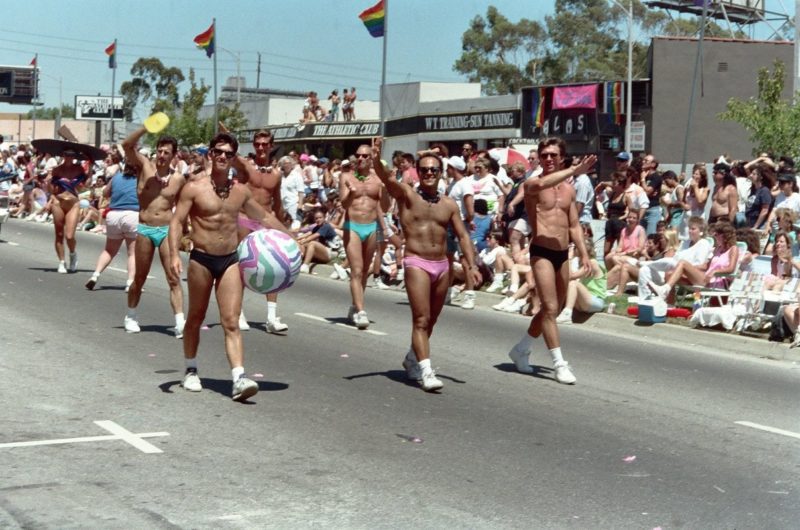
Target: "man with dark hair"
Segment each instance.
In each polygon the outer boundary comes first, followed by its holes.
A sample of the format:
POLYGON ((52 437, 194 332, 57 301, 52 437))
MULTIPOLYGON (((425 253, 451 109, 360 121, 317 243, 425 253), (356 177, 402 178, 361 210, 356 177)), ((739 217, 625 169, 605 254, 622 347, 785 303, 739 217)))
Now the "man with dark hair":
POLYGON ((657 170, 659 164, 656 158, 652 154, 648 154, 643 158, 642 165, 642 170, 640 174, 640 184, 647 195, 649 201, 649 205, 639 223, 646 229, 647 236, 656 232, 656 224, 662 219, 662 209, 660 203, 662 180, 661 174, 657 170))
POLYGON ((196 392, 202 389, 196 362, 200 327, 206 314, 212 287, 216 289, 216 298, 225 339, 225 349, 229 361, 233 382, 232 399, 243 402, 258 392, 258 385, 244 375, 242 341, 238 323, 242 300, 242 282, 238 266, 237 245, 238 214, 241 210, 251 219, 258 219, 264 227, 285 231, 284 225, 271 213, 266 211, 254 198, 250 187, 233 181, 230 174, 231 162, 236 156, 238 145, 236 138, 227 133, 219 133, 210 142, 209 158, 211 165, 208 173, 204 172, 185 184, 179 195, 175 212, 170 223, 169 232, 170 261, 173 275, 179 278, 183 269, 179 247, 185 221, 191 219, 193 249, 190 254, 187 275, 190 302, 184 332, 183 346, 186 372, 181 384, 186 390, 196 392))
POLYGON ((575 190, 566 180, 570 177, 584 173, 594 166, 597 159, 595 155, 586 156, 577 164, 564 169, 566 145, 561 138, 550 137, 539 143, 538 151, 543 170, 539 178, 529 179, 524 183, 525 205, 532 232, 530 246, 530 264, 541 303, 541 310, 535 315, 522 339, 511 349, 508 355, 513 360, 518 371, 525 373, 533 373, 529 360, 534 338, 542 334, 553 361, 556 381, 563 384, 574 384, 576 380, 562 354, 556 318, 564 306, 570 274, 568 255, 569 244, 573 242, 585 274, 591 269, 575 204, 575 190))
MULTIPOLYGON (((157 142, 155 162, 137 151, 137 144, 147 131, 144 127, 140 127, 121 142, 126 158, 126 171, 136 175, 139 206, 138 222, 135 249, 135 273, 132 284, 128 287, 127 302, 128 309, 124 322, 125 332, 138 333, 140 329, 136 310, 138 306, 143 288, 151 267, 156 248, 170 289, 170 302, 175 318, 175 338, 182 338, 185 320, 183 310, 183 294, 179 276, 174 275, 169 265, 169 252, 167 246, 162 244, 167 236, 172 215, 178 194, 185 182, 184 175, 179 171, 172 169, 171 164, 178 147, 176 139, 170 136, 162 136, 157 142)), ((87 289, 93 289, 97 279, 97 272, 86 284, 87 289)))

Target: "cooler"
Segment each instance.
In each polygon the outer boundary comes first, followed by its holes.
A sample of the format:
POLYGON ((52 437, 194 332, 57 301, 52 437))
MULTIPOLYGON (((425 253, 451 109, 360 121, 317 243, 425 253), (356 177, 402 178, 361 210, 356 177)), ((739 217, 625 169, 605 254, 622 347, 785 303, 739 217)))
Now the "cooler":
POLYGON ((662 323, 666 322, 667 308, 666 302, 660 299, 649 299, 638 302, 638 321, 644 323, 662 323))

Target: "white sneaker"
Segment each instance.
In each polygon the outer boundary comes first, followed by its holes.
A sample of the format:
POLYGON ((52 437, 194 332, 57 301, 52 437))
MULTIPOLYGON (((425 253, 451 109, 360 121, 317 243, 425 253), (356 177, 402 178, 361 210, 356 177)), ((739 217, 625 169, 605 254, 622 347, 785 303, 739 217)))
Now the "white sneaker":
POLYGON ((566 308, 556 317, 556 323, 561 324, 572 324, 572 310, 566 309, 566 308))
POLYGON ((656 295, 665 300, 667 299, 672 289, 670 284, 658 285, 649 280, 648 284, 650 288, 656 295))
POLYGON ((799 330, 797 331, 796 331, 793 337, 793 339, 789 347, 790 348, 794 348, 800 346, 800 330, 799 330))
POLYGON ((202 386, 201 381, 196 371, 187 371, 181 383, 181 385, 185 390, 193 392, 199 392, 202 390, 202 386))
POLYGON ((376 278, 373 283, 373 287, 382 290, 386 290, 391 288, 390 286, 385 284, 382 280, 381 278, 376 278))
POLYGON ((243 375, 233 384, 232 393, 232 400, 241 402, 246 400, 256 394, 259 390, 258 384, 244 375, 243 375))
POLYGON ((185 325, 185 321, 178 324, 177 323, 174 329, 175 338, 178 339, 182 339, 184 334, 183 333, 185 325))
POLYGON ((511 302, 500 311, 511 313, 520 313, 526 302, 525 299, 516 299, 511 302))
POLYGON ((571 371, 566 360, 563 363, 555 366, 555 377, 556 381, 562 384, 573 384, 576 382, 576 378, 571 371))
POLYGON ((340 265, 338 263, 334 263, 333 266, 334 269, 337 274, 338 278, 343 281, 348 279, 348 274, 346 270, 340 265))
POLYGON ((127 333, 140 333, 140 327, 136 318, 126 316, 124 319, 124 328, 127 333))
POLYGON ((358 312, 354 315, 354 322, 357 328, 361 330, 367 329, 370 323, 369 319, 366 312, 362 310, 358 312))
POLYGON ((60 261, 58 267, 57 272, 60 274, 65 274, 67 273, 67 269, 64 261, 60 261))
POLYGON ((514 301, 514 299, 510 297, 506 297, 500 302, 499 303, 492 306, 492 309, 499 311, 504 311, 506 307, 514 301))
POLYGON ((402 268, 398 270, 396 278, 398 282, 403 282, 404 280, 404 269, 402 268))
POLYGON ((486 292, 491 293, 500 292, 503 288, 503 283, 502 279, 498 281, 497 280, 493 281, 491 285, 486 289, 486 292))
POLYGON ((329 278, 332 279, 339 279, 339 276, 337 271, 335 270, 330 274, 329 278))
POLYGON ((464 300, 461 305, 461 308, 464 309, 470 310, 475 308, 475 295, 474 291, 464 291, 464 300))
POLYGON ((432 368, 428 368, 427 370, 423 370, 419 381, 421 386, 424 391, 429 392, 443 388, 443 384, 441 380, 436 377, 435 372, 432 368))
POLYGON ((309 274, 310 273, 310 269, 309 265, 305 264, 302 264, 300 270, 301 273, 309 274))
POLYGON ((286 332, 289 328, 288 324, 282 323, 278 316, 274 320, 266 322, 266 331, 269 333, 286 332))
POLYGON ((514 363, 518 372, 529 374, 533 373, 534 371, 529 362, 530 350, 526 351, 519 350, 516 343, 515 346, 509 351, 508 355, 514 363))
POLYGON ((77 252, 70 253, 69 267, 68 270, 69 272, 73 273, 77 271, 77 254, 77 252))
POLYGON ((452 304, 458 298, 461 293, 461 291, 455 287, 450 287, 447 292, 445 300, 445 304, 452 304))
POLYGON ((408 379, 416 381, 420 381, 422 378, 422 371, 416 359, 411 359, 410 356, 413 356, 413 352, 410 349, 408 353, 402 363, 402 365, 406 372, 408 379))
POLYGON ((239 317, 239 328, 241 331, 245 331, 250 329, 249 323, 248 323, 246 318, 242 312, 239 317))

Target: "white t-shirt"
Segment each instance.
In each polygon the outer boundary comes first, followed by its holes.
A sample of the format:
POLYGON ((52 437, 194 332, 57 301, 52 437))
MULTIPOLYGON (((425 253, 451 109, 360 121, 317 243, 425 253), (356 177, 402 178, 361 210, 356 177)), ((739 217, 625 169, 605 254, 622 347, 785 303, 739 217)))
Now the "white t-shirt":
POLYGON ((304 191, 305 187, 303 180, 302 172, 298 165, 281 181, 281 197, 283 206, 285 210, 291 210, 297 207, 299 203, 299 193, 304 191))
POLYGON ((492 267, 496 260, 498 255, 506 254, 506 249, 499 245, 493 249, 488 248, 488 247, 482 250, 479 255, 479 258, 483 263, 489 267, 492 267))
POLYGON ((464 202, 464 197, 473 195, 472 183, 467 177, 463 177, 459 180, 453 182, 447 195, 454 200, 458 206, 460 214, 462 220, 465 219, 466 210, 464 202))
POLYGON ((473 193, 474 199, 481 199, 486 200, 490 213, 496 213, 497 200, 503 193, 495 181, 495 177, 493 174, 489 174, 478 180, 473 180, 473 193))
POLYGON ((706 262, 713 251, 711 243, 706 238, 702 238, 693 245, 690 240, 686 240, 683 244, 680 250, 676 253, 674 257, 676 261, 684 260, 696 266, 706 262))
POLYGON ((792 193, 792 195, 787 197, 782 191, 776 196, 773 210, 782 209, 791 209, 796 213, 800 214, 800 193, 792 193))

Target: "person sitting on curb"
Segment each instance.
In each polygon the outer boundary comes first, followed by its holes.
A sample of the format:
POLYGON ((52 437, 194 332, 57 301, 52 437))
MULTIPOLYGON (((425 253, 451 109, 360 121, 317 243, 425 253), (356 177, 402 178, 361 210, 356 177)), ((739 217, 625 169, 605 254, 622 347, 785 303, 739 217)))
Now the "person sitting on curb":
POLYGON ((607 293, 606 278, 606 271, 597 261, 594 246, 591 242, 587 240, 586 247, 590 257, 591 270, 588 275, 581 269, 571 272, 566 297, 565 307, 556 319, 558 324, 571 324, 574 309, 587 313, 596 313, 604 310, 607 293))
POLYGON ((310 230, 299 236, 297 241, 300 244, 303 255, 303 263, 301 266, 301 273, 310 273, 310 266, 312 262, 327 264, 333 259, 339 249, 336 245, 341 243, 334 228, 330 224, 326 222, 324 209, 319 208, 314 211, 313 224, 310 230))

